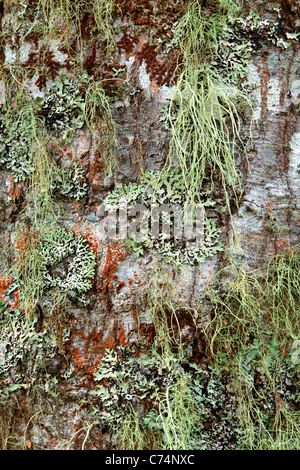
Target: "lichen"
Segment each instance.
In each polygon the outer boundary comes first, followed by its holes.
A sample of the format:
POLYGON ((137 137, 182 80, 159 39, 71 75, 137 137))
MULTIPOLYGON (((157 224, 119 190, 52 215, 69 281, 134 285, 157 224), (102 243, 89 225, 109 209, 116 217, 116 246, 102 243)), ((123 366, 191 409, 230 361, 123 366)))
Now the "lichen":
POLYGON ((52 188, 53 192, 58 191, 58 193, 63 195, 63 196, 76 199, 77 201, 84 197, 87 193, 87 184, 85 180, 85 173, 83 168, 76 162, 75 162, 69 166, 59 168, 55 175, 52 188))
POLYGON ((100 398, 99 411, 99 415, 101 418, 103 427, 111 429, 115 431, 121 426, 122 417, 130 411, 131 406, 138 407, 143 403, 148 403, 150 408, 154 407, 154 402, 157 397, 158 392, 170 386, 174 381, 171 368, 169 369, 164 368, 159 355, 156 354, 148 355, 143 354, 138 357, 134 348, 126 348, 120 346, 113 350, 107 349, 94 375, 94 380, 99 383, 92 394, 100 398))
POLYGON ((16 309, 2 312, 0 318, 0 329, 1 333, 0 348, 0 403, 5 406, 11 397, 12 393, 20 389, 29 390, 37 384, 43 375, 44 384, 47 379, 44 368, 46 363, 52 360, 55 356, 57 352, 57 347, 54 339, 46 330, 38 332, 36 330, 37 317, 26 318, 23 312, 16 309))
POLYGON ((89 303, 84 294, 92 288, 92 283, 95 273, 94 269, 96 264, 94 252, 89 249, 88 242, 80 235, 76 237, 73 232, 69 232, 64 229, 56 229, 51 231, 44 237, 43 241, 39 246, 39 251, 41 256, 40 269, 45 289, 50 289, 57 288, 61 291, 66 293, 72 298, 80 300, 82 302, 89 303))
POLYGON ((26 132, 26 130, 21 123, 17 113, 11 112, 4 108, 1 113, 0 118, 0 162, 9 170, 11 170, 15 182, 26 180, 32 173, 34 169, 34 167, 30 150, 30 138, 26 132))
POLYGON ((84 105, 84 98, 81 94, 77 83, 66 76, 62 75, 59 80, 56 80, 54 86, 48 88, 41 102, 41 113, 47 130, 52 134, 60 141, 67 142, 74 134, 75 130, 83 127, 84 123, 83 115, 84 105))
MULTIPOLYGON (((29 129, 30 122, 26 128, 26 117, 24 120, 24 110, 10 110, 3 108, 0 117, 0 162, 4 165, 6 169, 12 172, 14 183, 22 181, 31 180, 38 167, 38 158, 34 159, 33 154, 36 158, 39 150, 34 149, 32 134, 34 131, 29 129), (21 115, 23 111, 23 118, 21 115)), ((64 196, 74 198, 77 200, 81 199, 87 193, 87 184, 84 179, 84 171, 77 161, 68 166, 60 167, 53 162, 53 166, 51 174, 51 180, 50 189, 52 193, 57 192, 64 196)), ((39 115, 39 107, 32 104, 32 112, 39 115)), ((71 129, 67 125, 67 132, 71 129)))
MULTIPOLYGON (((162 205, 166 205, 173 211, 176 206, 176 214, 183 222, 186 198, 185 186, 180 172, 176 170, 171 170, 161 179, 152 171, 146 171, 139 184, 133 182, 126 185, 121 184, 105 198, 104 204, 109 213, 120 209, 128 211, 129 218, 132 207, 139 204, 144 208, 142 217, 148 217, 152 207, 160 207, 164 218, 169 216, 162 205)), ((171 215, 169 220, 170 226, 170 237, 163 233, 158 236, 153 236, 150 225, 143 227, 142 236, 137 237, 135 233, 128 230, 128 238, 126 243, 136 257, 148 250, 158 254, 167 262, 172 262, 178 264, 196 264, 204 262, 207 257, 213 256, 223 248, 218 238, 221 231, 212 218, 204 217, 203 226, 199 231, 199 240, 189 240, 185 237, 177 240, 174 234, 174 222, 171 215)), ((196 202, 203 207, 214 207, 214 202, 204 193, 198 193, 196 202)))

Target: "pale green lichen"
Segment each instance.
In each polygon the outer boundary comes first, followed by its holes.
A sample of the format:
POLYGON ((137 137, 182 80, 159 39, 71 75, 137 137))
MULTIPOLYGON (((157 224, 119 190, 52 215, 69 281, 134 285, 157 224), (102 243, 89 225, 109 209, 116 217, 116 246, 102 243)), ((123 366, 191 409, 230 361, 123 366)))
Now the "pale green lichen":
POLYGON ((11 170, 15 182, 27 180, 26 179, 30 176, 34 169, 34 167, 30 150, 30 138, 26 132, 26 130, 20 121, 18 114, 13 112, 8 112, 8 110, 3 109, 0 118, 0 162, 9 170, 11 170))
POLYGON ((83 113, 84 109, 84 98, 80 92, 79 88, 79 84, 67 77, 62 75, 59 80, 56 80, 54 86, 48 88, 43 99, 41 101, 41 113, 46 129, 60 141, 65 142, 69 140, 73 137, 75 130, 83 127, 84 123, 83 113))
MULTIPOLYGON (((141 255, 146 250, 159 254, 164 261, 180 264, 196 264, 204 262, 207 257, 213 256, 224 248, 218 239, 221 232, 214 220, 205 216, 202 227, 199 231, 199 240, 189 240, 183 235, 181 240, 174 235, 174 219, 167 212, 163 204, 175 211, 179 221, 183 221, 186 201, 185 185, 180 172, 175 170, 169 170, 163 178, 159 178, 153 171, 146 171, 140 184, 132 183, 125 185, 121 184, 105 198, 104 204, 109 213, 119 209, 128 210, 128 215, 135 205, 141 204, 144 209, 142 213, 144 218, 148 218, 152 207, 161 207, 162 217, 165 217, 170 226, 170 234, 160 233, 158 237, 153 235, 151 227, 147 225, 141 229, 142 236, 136 237, 136 233, 128 231, 127 246, 132 250, 135 256, 141 255)), ((214 202, 204 193, 199 192, 195 201, 204 208, 214 206, 214 202)))
POLYGON ((51 189, 55 192, 56 190, 64 196, 76 199, 77 201, 84 197, 87 193, 87 184, 85 181, 85 173, 83 168, 76 162, 67 167, 59 168, 54 177, 53 186, 51 189))
MULTIPOLYGON (((30 126, 32 123, 26 120, 23 109, 16 111, 8 110, 4 108, 0 117, 0 162, 4 165, 6 169, 11 171, 15 182, 30 180, 33 174, 37 169, 37 158, 33 159, 39 151, 33 149, 32 134, 37 131, 30 130, 26 125, 30 126)), ((51 173, 51 180, 50 189, 53 193, 57 192, 64 196, 74 198, 78 200, 87 194, 87 184, 84 179, 84 170, 76 161, 70 165, 64 167, 54 166, 51 173)), ((38 108, 31 111, 38 112, 38 108)))
MULTIPOLYGON (((109 426, 109 429, 116 430, 121 426, 122 417, 128 412, 132 406, 137 407, 143 403, 149 402, 152 407, 158 396, 159 391, 168 387, 174 382, 174 376, 171 368, 165 368, 158 354, 136 356, 134 348, 127 348, 119 346, 114 350, 107 349, 94 375, 95 382, 99 382, 92 394, 100 398, 100 402, 99 415, 101 419, 103 427, 109 426)), ((175 370, 177 364, 173 364, 175 370)))
POLYGON ((47 375, 45 372, 45 364, 53 359, 57 352, 57 347, 54 339, 46 330, 39 332, 36 331, 36 326, 37 320, 36 316, 26 318, 24 314, 18 310, 1 312, 0 321, 0 330, 1 334, 0 345, 0 404, 5 405, 11 397, 11 393, 20 389, 27 390, 32 388, 40 379, 43 375, 44 385, 47 380, 47 375))
POLYGON ((76 237, 73 232, 69 232, 64 229, 56 229, 50 231, 44 238, 42 243, 39 244, 40 260, 40 270, 45 290, 56 288, 63 292, 67 293, 69 297, 79 300, 84 303, 88 302, 84 295, 87 292, 92 288, 92 283, 95 273, 95 253, 91 250, 87 241, 80 235, 76 237))

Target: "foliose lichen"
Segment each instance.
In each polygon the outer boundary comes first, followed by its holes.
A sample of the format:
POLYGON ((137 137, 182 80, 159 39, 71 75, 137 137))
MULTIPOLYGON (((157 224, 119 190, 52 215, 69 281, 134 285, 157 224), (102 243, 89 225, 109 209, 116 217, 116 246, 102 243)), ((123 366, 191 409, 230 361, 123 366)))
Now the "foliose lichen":
POLYGON ((57 140, 65 142, 71 139, 76 129, 82 128, 84 124, 83 112, 84 108, 84 98, 80 92, 79 85, 73 80, 63 75, 61 75, 59 80, 56 80, 54 86, 50 87, 46 90, 45 96, 41 102, 41 113, 47 130, 57 138, 57 140))
POLYGON ((57 191, 64 196, 76 199, 78 201, 87 194, 87 184, 85 181, 85 175, 84 170, 76 161, 69 166, 60 168, 56 174, 53 183, 53 191, 57 191))
POLYGON ((24 128, 21 124, 16 114, 5 109, 2 109, 0 116, 0 161, 7 169, 12 171, 15 182, 24 181, 31 175, 34 169, 31 152, 30 151, 30 140, 24 128))
POLYGON ((44 382, 46 379, 45 368, 45 364, 53 359, 57 352, 57 347, 54 339, 46 330, 38 332, 36 328, 37 317, 25 317, 24 313, 15 308, 15 310, 2 312, 0 315, 0 330, 1 334, 0 345, 0 404, 5 405, 11 397, 11 393, 21 389, 25 390, 31 388, 39 381, 40 375, 44 376, 44 382))
POLYGON ((80 235, 76 237, 75 234, 64 229, 56 229, 50 231, 45 237, 39 248, 41 256, 41 273, 45 289, 57 288, 66 293, 72 298, 77 299, 84 303, 89 303, 84 294, 92 288, 92 283, 95 273, 95 253, 91 251, 88 242, 80 235))
MULTIPOLYGON (((7 110, 5 107, 0 115, 0 161, 6 169, 11 171, 15 182, 24 181, 30 179, 35 170, 35 164, 33 160, 33 153, 31 149, 32 144, 30 136, 26 129, 26 126, 21 121, 19 113, 7 110)), ((55 171, 52 175, 52 180, 51 191, 59 193, 67 197, 74 198, 78 200, 85 196, 87 191, 87 184, 84 178, 84 170, 76 161, 68 166, 62 167, 57 166, 55 171)))
POLYGON ((152 409, 159 390, 164 389, 174 381, 171 370, 162 367, 161 359, 159 355, 143 356, 137 357, 134 348, 124 347, 120 346, 113 350, 107 349, 94 375, 94 380, 99 383, 93 393, 100 401, 99 412, 103 427, 109 427, 109 429, 116 430, 120 427, 122 418, 129 410, 131 406, 137 407, 143 403, 150 403, 152 409))
MULTIPOLYGON (((164 260, 178 264, 196 264, 204 262, 206 258, 214 255, 223 249, 219 239, 220 229, 212 218, 204 217, 203 225, 199 230, 197 239, 189 239, 183 234, 183 239, 177 239, 174 233, 174 221, 172 217, 164 207, 172 208, 178 219, 184 221, 185 214, 186 192, 184 181, 180 172, 176 170, 170 170, 163 179, 158 179, 156 174, 152 171, 146 171, 140 184, 132 183, 125 185, 121 184, 105 198, 104 203, 107 212, 113 212, 119 209, 128 210, 129 217, 134 204, 141 204, 145 209, 142 216, 148 219, 152 206, 161 207, 162 216, 170 225, 170 232, 169 236, 161 232, 158 237, 153 235, 151 226, 145 224, 141 229, 142 236, 136 237, 135 233, 129 230, 127 244, 136 257, 143 254, 145 250, 158 253, 164 260)), ((204 193, 199 192, 197 203, 204 208, 214 206, 215 202, 204 193)))

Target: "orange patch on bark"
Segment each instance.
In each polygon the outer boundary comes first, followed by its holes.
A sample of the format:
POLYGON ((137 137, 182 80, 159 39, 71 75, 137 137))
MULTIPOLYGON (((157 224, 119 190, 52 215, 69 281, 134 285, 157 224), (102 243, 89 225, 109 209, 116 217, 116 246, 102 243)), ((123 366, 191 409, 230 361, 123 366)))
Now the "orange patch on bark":
MULTIPOLYGON (((120 263, 125 259, 126 255, 126 250, 121 241, 118 241, 107 245, 107 249, 105 261, 100 273, 102 277, 104 281, 103 289, 112 289, 115 281, 118 279, 116 272, 120 263)), ((119 282, 117 288, 120 290, 125 284, 119 282)))
POLYGON ((100 248, 99 246, 100 242, 99 237, 95 234, 93 232, 90 228, 83 228, 83 227, 79 225, 78 227, 78 225, 73 228, 73 231, 77 237, 78 236, 80 235, 87 240, 90 246, 90 248, 96 255, 100 253, 100 248))
POLYGON ((11 199, 15 200, 19 199, 22 192, 22 190, 24 186, 24 181, 23 181, 16 183, 14 180, 13 175, 9 175, 9 178, 8 176, 10 183, 8 193, 8 197, 11 199))
POLYGON ((12 293, 14 297, 14 301, 9 301, 11 300, 6 297, 6 292, 13 282, 13 278, 3 278, 1 275, 0 282, 0 301, 2 301, 8 303, 9 308, 12 309, 16 308, 19 302, 19 294, 18 290, 16 290, 12 293))

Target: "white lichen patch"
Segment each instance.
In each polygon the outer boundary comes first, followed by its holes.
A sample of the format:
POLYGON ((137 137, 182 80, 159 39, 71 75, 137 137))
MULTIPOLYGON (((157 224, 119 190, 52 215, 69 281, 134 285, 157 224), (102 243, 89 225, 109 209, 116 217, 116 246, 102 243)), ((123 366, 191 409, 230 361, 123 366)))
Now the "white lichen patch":
POLYGON ((253 117, 254 121, 258 121, 260 119, 261 111, 261 103, 260 82, 260 78, 258 70, 255 64, 251 63, 250 63, 248 67, 248 75, 247 77, 249 85, 252 87, 253 112, 253 117))
POLYGON ((278 78, 276 77, 272 77, 274 78, 270 78, 268 85, 268 89, 267 106, 270 113, 270 114, 274 114, 281 111, 280 100, 280 95, 281 91, 280 82, 278 78))
POLYGON ((300 132, 296 132, 293 136, 290 143, 291 148, 290 157, 290 162, 288 174, 289 179, 291 188, 294 196, 297 208, 300 208, 300 132))
POLYGON ((13 64, 16 62, 17 58, 17 51, 14 49, 9 45, 5 45, 5 52, 4 50, 5 58, 4 65, 8 65, 13 64))
POLYGON ((299 79, 295 79, 291 84, 290 90, 292 98, 292 101, 295 106, 299 106, 300 102, 300 81, 299 79))
POLYGON ((79 298, 83 303, 87 303, 86 299, 82 295, 92 288, 92 279, 94 278, 96 261, 94 252, 90 250, 87 241, 80 236, 76 237, 73 232, 68 232, 63 229, 57 229, 49 232, 45 237, 39 248, 41 256, 41 271, 45 288, 57 288, 67 293, 71 298, 79 298))
POLYGON ((139 80, 141 88, 145 91, 149 93, 150 93, 151 90, 150 89, 151 82, 150 77, 146 70, 147 65, 146 64, 144 60, 143 61, 140 67, 139 68, 139 80))

